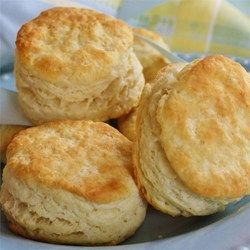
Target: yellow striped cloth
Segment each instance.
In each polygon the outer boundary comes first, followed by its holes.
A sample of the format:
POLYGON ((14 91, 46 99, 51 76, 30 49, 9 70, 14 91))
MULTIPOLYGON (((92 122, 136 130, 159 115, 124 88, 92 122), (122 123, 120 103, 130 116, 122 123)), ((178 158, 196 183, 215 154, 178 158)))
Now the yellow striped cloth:
POLYGON ((146 27, 152 30, 157 31, 165 36, 168 43, 173 51, 183 52, 188 53, 192 52, 211 53, 219 53, 238 56, 250 57, 250 20, 248 15, 250 11, 250 1, 231 0, 234 4, 231 3, 225 0, 169 0, 160 4, 133 18, 129 21, 137 25, 146 27), (247 8, 245 13, 241 12, 235 5, 238 5, 247 8))

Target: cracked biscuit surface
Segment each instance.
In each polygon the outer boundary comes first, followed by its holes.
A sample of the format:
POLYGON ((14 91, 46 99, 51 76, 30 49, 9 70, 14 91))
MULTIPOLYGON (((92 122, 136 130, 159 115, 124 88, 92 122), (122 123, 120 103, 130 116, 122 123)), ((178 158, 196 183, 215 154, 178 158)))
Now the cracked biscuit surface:
POLYGON ((92 10, 73 8, 54 8, 43 12, 36 18, 23 25, 17 34, 16 45, 15 74, 20 104, 27 117, 35 124, 39 124, 49 121, 64 119, 88 119, 98 121, 105 121, 109 119, 116 118, 129 113, 132 108, 138 105, 139 99, 144 83, 141 65, 133 51, 133 37, 132 30, 123 22, 101 13, 92 10))
POLYGON ((105 123, 88 121, 67 121, 52 122, 20 132, 13 140, 7 149, 7 164, 3 173, 3 182, 1 190, 1 203, 4 211, 9 221, 11 230, 28 238, 55 243, 87 245, 117 244, 132 235, 145 219, 146 205, 141 197, 133 179, 133 169, 131 155, 131 142, 116 130, 105 123))

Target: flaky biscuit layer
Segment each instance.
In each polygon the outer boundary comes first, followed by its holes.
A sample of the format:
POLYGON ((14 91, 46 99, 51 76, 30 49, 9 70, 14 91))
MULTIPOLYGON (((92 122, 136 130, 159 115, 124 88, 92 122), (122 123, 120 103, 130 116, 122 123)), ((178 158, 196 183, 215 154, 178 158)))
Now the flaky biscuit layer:
POLYGON ((97 121, 105 121, 112 118, 116 118, 129 113, 132 108, 138 105, 139 100, 144 83, 141 65, 134 53, 132 48, 133 38, 132 30, 123 22, 92 10, 72 8, 54 8, 41 13, 38 17, 23 25, 17 35, 16 46, 15 77, 19 95, 19 102, 26 115, 33 123, 37 124, 60 119, 89 119, 97 121))
POLYGON ((122 135, 115 129, 104 123, 88 121, 65 121, 53 122, 21 131, 12 141, 7 150, 7 163, 3 173, 3 184, 1 188, 1 205, 10 222, 10 228, 15 232, 29 238, 55 243, 92 245, 109 244, 117 244, 133 234, 143 221, 146 213, 146 205, 141 197, 133 179, 133 170, 131 152, 131 142, 122 135))

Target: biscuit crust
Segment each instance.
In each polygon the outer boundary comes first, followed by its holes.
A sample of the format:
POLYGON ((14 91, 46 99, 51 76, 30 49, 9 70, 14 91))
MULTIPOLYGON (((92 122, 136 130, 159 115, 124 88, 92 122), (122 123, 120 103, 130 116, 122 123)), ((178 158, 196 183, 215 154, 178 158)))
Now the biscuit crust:
POLYGON ((168 95, 163 95, 159 103, 157 113, 157 120, 161 128, 160 140, 171 166, 186 186, 199 195, 212 198, 235 198, 250 194, 250 79, 249 75, 241 65, 223 56, 210 56, 192 64, 177 76, 178 80, 174 90, 168 95))
POLYGON ((130 191, 129 185, 132 180, 129 172, 132 168, 131 151, 131 142, 128 140, 116 130, 104 123, 97 123, 89 121, 66 121, 51 122, 43 126, 30 128, 19 133, 17 137, 13 139, 7 150, 7 156, 8 168, 14 176, 20 180, 31 179, 52 188, 60 188, 81 196, 90 201, 98 203, 107 203, 119 200, 127 196, 130 191))
POLYGON ((58 7, 44 11, 36 18, 22 26, 17 35, 16 44, 18 58, 22 64, 24 64, 26 69, 34 71, 38 77, 49 81, 52 83, 61 80, 70 75, 71 85, 79 84, 79 77, 84 84, 101 80, 111 71, 113 66, 118 64, 119 57, 129 49, 133 43, 133 36, 130 28, 123 22, 98 12, 89 9, 69 8, 58 7))
POLYGON ((80 120, 80 121, 65 120, 49 123, 22 131, 12 140, 7 150, 7 164, 3 172, 3 182, 0 197, 1 204, 12 231, 25 237, 37 240, 55 243, 83 245, 111 245, 119 243, 132 235, 144 220, 146 212, 146 204, 140 195, 133 178, 131 149, 132 143, 115 129, 104 123, 80 120))
POLYGON ((138 104, 144 83, 144 78, 142 72, 142 67, 133 50, 133 34, 131 28, 121 21, 101 13, 92 10, 73 8, 54 8, 43 12, 36 18, 23 25, 17 35, 16 46, 15 74, 20 106, 28 118, 35 124, 62 119, 87 119, 95 121, 106 121, 129 113, 138 104))
POLYGON ((138 114, 136 122, 136 137, 135 144, 133 148, 133 156, 135 167, 135 173, 137 184, 147 200, 151 204, 157 209, 173 216, 181 215, 185 216, 200 215, 206 215, 214 213, 218 211, 223 210, 228 201, 224 200, 209 199, 198 195, 186 187, 172 168, 165 153, 160 140, 161 128, 156 119, 158 105, 160 100, 163 95, 169 95, 177 82, 176 76, 182 67, 177 67, 174 65, 162 69, 158 74, 153 85, 148 84, 145 86, 138 110, 138 114))
POLYGON ((5 163, 6 161, 6 151, 7 147, 15 135, 16 134, 20 131, 27 128, 27 126, 15 125, 0 125, 0 161, 5 163))
POLYGON ((137 108, 134 109, 136 110, 131 111, 129 114, 118 119, 118 128, 121 133, 126 136, 129 140, 134 141, 136 136, 135 126, 137 115, 137 108))

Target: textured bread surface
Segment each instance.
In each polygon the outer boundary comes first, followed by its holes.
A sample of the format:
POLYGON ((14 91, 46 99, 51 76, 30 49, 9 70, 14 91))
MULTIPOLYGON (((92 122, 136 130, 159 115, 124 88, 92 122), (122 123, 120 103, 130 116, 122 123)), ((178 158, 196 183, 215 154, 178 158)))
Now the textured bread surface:
POLYGON ((161 129, 160 140, 171 166, 185 185, 199 195, 214 198, 235 198, 250 194, 250 79, 249 75, 241 65, 223 56, 210 56, 193 64, 192 66, 178 76, 178 82, 172 92, 168 95, 163 95, 159 101, 156 117, 161 129))
POLYGON ((134 141, 136 136, 135 126, 137 115, 137 108, 134 109, 136 110, 131 111, 129 114, 122 117, 118 119, 118 128, 121 133, 126 136, 129 140, 134 141))
POLYGON ((131 142, 122 135, 115 129, 104 123, 87 121, 67 121, 52 122, 20 132, 12 141, 7 150, 7 164, 3 173, 3 182, 1 190, 1 203, 4 211, 10 223, 11 230, 28 238, 56 243, 87 245, 116 244, 131 236, 144 220, 146 209, 145 203, 141 197, 133 179, 133 169, 131 155, 131 142))
MULTIPOLYGON (((136 129, 135 127, 137 115, 138 111, 137 110, 138 108, 133 109, 129 114, 122 117, 118 119, 118 125, 119 131, 129 139, 129 140, 134 141, 136 137, 136 129)), ((186 64, 187 63, 178 63, 170 65, 171 64, 169 64, 162 69, 157 77, 158 77, 155 81, 151 81, 150 84, 155 84, 155 82, 157 82, 161 81, 161 78, 169 77, 170 79, 172 76, 172 75, 181 70, 186 64), (167 76, 162 72, 168 72, 165 74, 169 74, 167 76), (171 70, 169 70, 169 67, 171 67, 171 70)))
POLYGON ((182 68, 177 69, 170 66, 163 69, 158 74, 153 85, 147 84, 144 90, 139 107, 136 128, 136 137, 133 155, 134 155, 135 171, 138 185, 149 203, 161 211, 174 216, 179 215, 187 216, 196 215, 207 215, 223 209, 226 202, 214 201, 200 197, 186 188, 171 167, 159 140, 160 131, 160 127, 155 118, 157 109, 158 103, 162 95, 169 93, 177 82, 175 74, 182 68))
POLYGON ((22 26, 18 33, 16 43, 16 51, 15 72, 17 87, 19 91, 19 102, 26 115, 33 123, 38 124, 48 121, 67 118, 74 119, 84 118, 99 121, 103 121, 121 116, 128 113, 133 107, 138 105, 139 99, 144 83, 141 65, 134 53, 132 48, 133 38, 132 30, 123 22, 92 10, 72 8, 55 8, 43 12, 36 18, 22 26))
MULTIPOLYGON (((143 73, 146 83, 153 81, 157 74, 160 69, 170 64, 170 61, 165 57, 157 50, 151 46, 147 43, 136 37, 135 36, 133 48, 135 53, 143 67, 143 73)), ((135 122, 137 114, 137 108, 134 108, 130 113, 118 119, 118 125, 119 131, 132 141, 134 140, 135 136, 135 122)), ((152 40, 157 43, 162 47, 169 50, 168 46, 164 41, 161 36, 156 33, 146 29, 140 28, 133 28, 134 33, 136 33, 152 40)))
POLYGON ((0 125, 0 158, 1 162, 6 162, 6 156, 5 158, 6 152, 7 147, 15 135, 16 134, 20 131, 27 128, 26 126, 14 125, 0 125))

